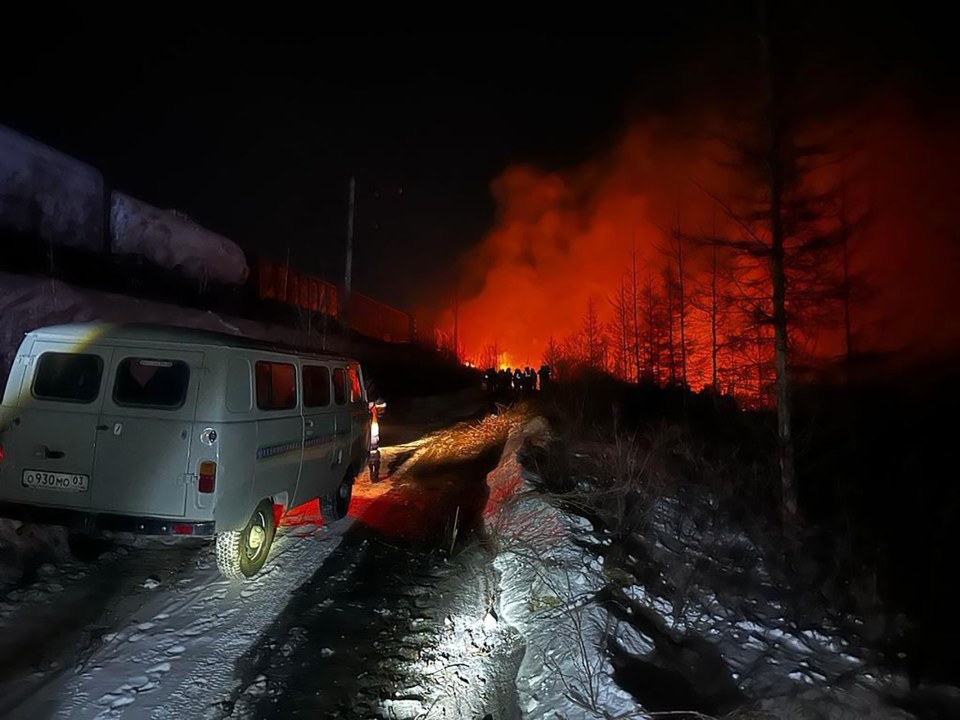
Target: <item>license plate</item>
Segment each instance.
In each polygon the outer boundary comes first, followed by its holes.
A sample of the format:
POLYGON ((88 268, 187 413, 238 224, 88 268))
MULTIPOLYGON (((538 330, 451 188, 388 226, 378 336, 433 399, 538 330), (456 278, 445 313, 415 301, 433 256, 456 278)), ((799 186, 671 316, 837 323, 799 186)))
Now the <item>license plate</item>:
POLYGON ((72 492, 84 492, 88 491, 89 476, 87 475, 31 470, 24 470, 22 477, 22 483, 24 487, 72 492))

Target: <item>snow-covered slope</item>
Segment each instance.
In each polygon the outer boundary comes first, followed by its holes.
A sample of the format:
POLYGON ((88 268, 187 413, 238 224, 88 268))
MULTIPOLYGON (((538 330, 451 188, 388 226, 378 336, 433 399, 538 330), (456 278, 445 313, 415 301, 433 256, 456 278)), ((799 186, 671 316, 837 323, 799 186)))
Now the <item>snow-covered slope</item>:
POLYGON ((0 125, 0 237, 37 238, 53 247, 66 246, 91 252, 141 256, 155 265, 201 281, 208 280, 240 285, 248 278, 249 270, 244 253, 236 243, 195 223, 174 211, 162 210, 120 192, 109 192, 99 170, 22 134, 0 125))
POLYGON ((248 278, 249 270, 244 253, 233 241, 170 211, 161 210, 120 192, 113 192, 111 196, 110 215, 110 230, 111 252, 118 254, 140 255, 154 265, 179 272, 191 278, 240 285, 248 278))
POLYGON ((21 236, 33 236, 57 246, 67 246, 97 252, 105 250, 104 204, 104 183, 101 173, 94 168, 71 157, 0 125, 0 240, 7 230, 21 236))
POLYGON ((736 523, 718 513, 707 493, 683 502, 665 492, 648 507, 649 528, 624 544, 579 515, 559 509, 557 498, 536 490, 538 478, 520 465, 522 442, 546 447, 550 428, 538 418, 511 439, 500 465, 489 477, 488 529, 499 550, 495 563, 500 575, 499 607, 502 619, 520 632, 527 648, 516 680, 521 717, 636 718, 665 716, 762 718, 827 717, 905 718, 910 716, 884 702, 883 689, 890 679, 847 642, 823 615, 800 614, 772 580, 763 555, 736 523))

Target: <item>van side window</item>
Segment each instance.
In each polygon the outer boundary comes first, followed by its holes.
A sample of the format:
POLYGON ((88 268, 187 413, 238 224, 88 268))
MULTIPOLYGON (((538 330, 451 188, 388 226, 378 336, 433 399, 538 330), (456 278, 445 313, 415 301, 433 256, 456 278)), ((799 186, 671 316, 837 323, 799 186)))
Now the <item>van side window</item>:
POLYGON ((303 401, 305 407, 324 407, 329 405, 331 401, 330 372, 328 368, 323 366, 310 366, 304 365, 302 369, 303 401))
POLYGON ((336 404, 341 405, 346 404, 347 400, 347 386, 346 373, 343 368, 335 368, 333 372, 334 395, 336 404))
POLYGON ((103 369, 103 361, 98 355, 49 352, 45 352, 39 358, 32 388, 33 395, 38 399, 87 404, 91 403, 98 397, 103 369))
POLYGON ((117 368, 113 392, 114 403, 121 406, 137 406, 173 409, 181 407, 186 397, 190 375, 189 366, 181 360, 157 359, 127 357, 120 361, 117 368))
POLYGON ((358 373, 355 367, 348 367, 349 391, 350 403, 353 404, 360 402, 362 398, 362 391, 358 373))
POLYGON ((262 410, 284 410, 296 407, 297 401, 296 374, 295 366, 291 364, 258 361, 255 367, 257 407, 262 410))

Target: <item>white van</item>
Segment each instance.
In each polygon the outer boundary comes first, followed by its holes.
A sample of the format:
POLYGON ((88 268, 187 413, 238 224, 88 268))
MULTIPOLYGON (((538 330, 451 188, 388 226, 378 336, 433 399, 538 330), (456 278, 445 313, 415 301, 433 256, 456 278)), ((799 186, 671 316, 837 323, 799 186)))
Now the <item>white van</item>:
POLYGON ((27 334, 14 361, 0 408, 0 516, 70 527, 84 532, 215 537, 218 566, 227 577, 251 577, 264 565, 281 512, 320 497, 325 520, 337 520, 347 515, 354 481, 370 457, 371 414, 360 364, 346 358, 287 349, 222 334, 171 327, 94 324, 75 324, 40 329, 27 334))

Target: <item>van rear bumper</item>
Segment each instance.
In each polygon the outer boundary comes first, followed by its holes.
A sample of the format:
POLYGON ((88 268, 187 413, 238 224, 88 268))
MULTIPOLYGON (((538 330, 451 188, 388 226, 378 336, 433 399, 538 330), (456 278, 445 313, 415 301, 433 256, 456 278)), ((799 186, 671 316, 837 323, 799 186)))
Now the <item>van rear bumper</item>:
POLYGON ((86 532, 123 532, 141 535, 213 536, 215 532, 215 523, 211 521, 200 522, 175 519, 163 519, 104 513, 97 513, 61 508, 47 507, 0 501, 0 517, 41 524, 62 526, 86 532))

